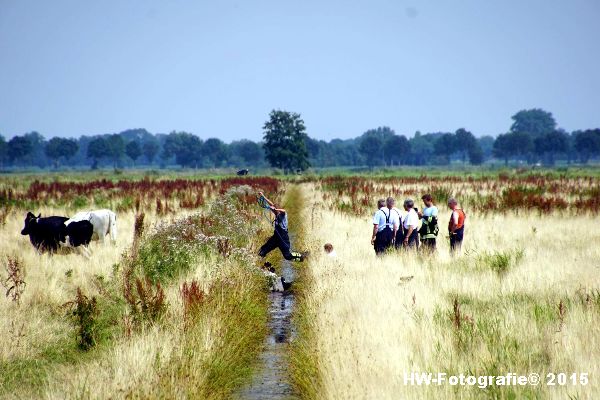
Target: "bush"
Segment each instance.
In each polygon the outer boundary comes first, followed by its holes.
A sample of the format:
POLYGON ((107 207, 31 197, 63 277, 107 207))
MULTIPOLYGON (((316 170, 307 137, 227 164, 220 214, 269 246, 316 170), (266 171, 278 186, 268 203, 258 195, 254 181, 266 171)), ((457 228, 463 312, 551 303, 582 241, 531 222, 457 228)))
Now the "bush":
POLYGON ((97 320, 99 313, 96 297, 89 298, 83 294, 80 288, 78 288, 75 300, 65 304, 72 309, 71 314, 74 322, 78 330, 77 338, 78 346, 83 350, 87 350, 96 345, 99 332, 97 320))

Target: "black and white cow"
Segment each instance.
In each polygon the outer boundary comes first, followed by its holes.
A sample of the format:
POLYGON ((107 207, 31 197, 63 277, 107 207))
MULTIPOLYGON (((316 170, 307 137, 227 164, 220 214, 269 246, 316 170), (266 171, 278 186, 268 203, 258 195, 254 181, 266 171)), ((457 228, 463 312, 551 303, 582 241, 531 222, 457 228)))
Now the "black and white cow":
POLYGON ((238 176, 243 176, 248 175, 249 171, 248 169, 240 169, 242 170, 238 170, 237 173, 238 176))
POLYGON ((64 222, 64 240, 61 240, 60 245, 67 247, 73 247, 78 249, 80 253, 89 258, 90 252, 88 247, 90 242, 91 242, 94 231, 94 227, 90 221, 86 220, 80 221, 72 221, 69 223, 64 222))
POLYGON ((24 227, 21 232, 22 235, 29 235, 30 241, 32 244, 40 254, 46 251, 52 253, 56 252, 59 246, 59 242, 64 241, 65 229, 66 228, 64 224, 68 219, 67 217, 55 216, 41 218, 41 213, 36 217, 33 213, 28 212, 25 219, 24 227))
POLYGON ((107 209, 103 209, 99 210, 78 212, 65 223, 67 226, 74 222, 81 221, 89 221, 93 226, 93 239, 101 242, 105 242, 105 236, 110 235, 111 242, 116 244, 117 236, 116 214, 112 211, 107 209))

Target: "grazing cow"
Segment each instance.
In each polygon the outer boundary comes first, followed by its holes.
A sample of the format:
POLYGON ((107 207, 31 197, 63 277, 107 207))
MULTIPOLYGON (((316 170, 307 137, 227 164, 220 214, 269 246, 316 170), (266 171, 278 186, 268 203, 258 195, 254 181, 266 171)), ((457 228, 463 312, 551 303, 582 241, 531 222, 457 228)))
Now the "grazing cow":
POLYGON ((60 245, 67 247, 73 247, 78 249, 80 253, 89 258, 90 254, 88 246, 92 238, 94 228, 91 222, 87 220, 83 220, 81 221, 67 221, 64 225, 64 240, 61 240, 60 245))
POLYGON ((60 241, 64 240, 65 228, 64 222, 69 219, 66 217, 54 216, 42 218, 40 213, 37 217, 32 213, 28 212, 25 219, 24 227, 21 232, 22 235, 29 235, 30 241, 32 244, 40 254, 46 251, 53 253, 57 251, 60 241))
POLYGON ((93 227, 93 233, 92 240, 98 240, 104 243, 106 235, 110 235, 111 241, 115 244, 117 237, 116 215, 113 211, 106 209, 99 210, 80 212, 76 214, 64 224, 68 226, 70 223, 85 220, 89 221, 93 227))
POLYGON ((243 176, 248 175, 249 171, 248 169, 242 169, 238 171, 237 170, 237 175, 239 176, 243 176))

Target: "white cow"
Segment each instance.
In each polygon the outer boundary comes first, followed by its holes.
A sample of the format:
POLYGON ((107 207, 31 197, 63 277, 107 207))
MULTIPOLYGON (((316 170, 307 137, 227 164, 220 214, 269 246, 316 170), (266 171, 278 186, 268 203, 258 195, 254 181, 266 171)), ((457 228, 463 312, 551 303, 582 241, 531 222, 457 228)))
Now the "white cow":
POLYGON ((79 212, 64 223, 68 226, 70 222, 88 220, 93 226, 94 233, 92 239, 94 240, 98 240, 104 243, 106 235, 110 234, 111 242, 116 243, 117 236, 116 215, 113 211, 106 209, 99 210, 79 212))

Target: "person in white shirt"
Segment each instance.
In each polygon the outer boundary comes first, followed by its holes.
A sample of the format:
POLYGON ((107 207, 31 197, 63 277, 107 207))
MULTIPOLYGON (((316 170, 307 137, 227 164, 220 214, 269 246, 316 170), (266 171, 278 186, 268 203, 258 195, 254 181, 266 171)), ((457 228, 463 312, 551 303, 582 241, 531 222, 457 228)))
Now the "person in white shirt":
POLYGON ((395 202, 393 198, 389 197, 385 203, 381 200, 378 201, 379 210, 375 214, 373 218, 373 231, 371 241, 371 243, 374 247, 376 255, 381 255, 394 244, 397 231, 399 228, 399 219, 397 213, 392 211, 395 202))
POLYGON ((407 213, 404 219, 403 224, 403 247, 407 249, 413 248, 416 249, 418 248, 418 234, 419 218, 417 213, 414 208, 414 201, 411 199, 406 199, 404 202, 404 208, 407 213))
POLYGON ((418 212, 418 214, 421 219, 421 227, 419 232, 424 251, 431 253, 435 252, 436 248, 436 238, 439 231, 438 220, 438 208, 434 205, 433 198, 429 193, 422 196, 425 207, 422 212, 418 212))

